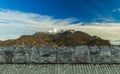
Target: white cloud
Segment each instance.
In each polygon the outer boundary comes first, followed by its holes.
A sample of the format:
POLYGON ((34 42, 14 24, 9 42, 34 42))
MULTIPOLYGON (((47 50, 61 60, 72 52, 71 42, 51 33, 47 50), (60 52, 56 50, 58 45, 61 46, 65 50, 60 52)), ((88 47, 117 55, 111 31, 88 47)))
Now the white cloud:
POLYGON ((114 12, 120 12, 120 8, 116 8, 116 9, 111 10, 114 12))
MULTIPOLYGON (((112 44, 120 44, 120 42, 116 42, 115 40, 120 40, 120 26, 119 25, 115 26, 117 25, 107 26, 96 26, 92 25, 86 26, 88 25, 84 26, 78 26, 80 25, 77 26, 72 25, 64 27, 66 29, 73 29, 74 27, 75 30, 79 30, 87 33, 91 35, 96 35, 104 39, 109 40, 110 40, 112 44)), ((102 24, 102 23, 101 22, 101 24, 102 24)))
POLYGON ((21 35, 26 34, 32 34, 38 31, 46 31, 52 28, 54 28, 59 27, 63 25, 67 25, 72 22, 76 20, 73 18, 63 20, 61 19, 53 19, 53 18, 49 16, 43 15, 32 13, 28 13, 17 11, 10 10, 6 10, 2 9, 1 11, 0 9, 0 33, 1 37, 0 35, 0 40, 4 40, 13 38, 17 38, 21 35))
POLYGON ((13 39, 20 37, 21 35, 32 34, 33 34, 38 31, 47 31, 54 28, 72 29, 83 31, 88 33, 92 35, 96 35, 101 37, 101 38, 109 40, 114 44, 120 44, 120 42, 116 42, 115 40, 120 40, 120 33, 119 35, 120 29, 120 23, 100 23, 96 22, 88 23, 84 23, 80 22, 76 24, 70 24, 76 20, 74 18, 64 19, 54 19, 54 18, 49 16, 43 15, 32 13, 27 13, 18 11, 10 10, 0 10, 0 40, 13 39), (82 24, 85 24, 85 26, 82 26, 82 24))

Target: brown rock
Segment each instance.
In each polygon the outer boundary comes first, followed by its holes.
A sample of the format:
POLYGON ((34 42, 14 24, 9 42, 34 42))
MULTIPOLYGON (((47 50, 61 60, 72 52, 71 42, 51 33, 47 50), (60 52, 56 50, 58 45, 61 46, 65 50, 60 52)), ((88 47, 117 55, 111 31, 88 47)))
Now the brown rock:
POLYGON ((17 39, 13 40, 0 41, 0 46, 8 46, 17 45, 15 46, 20 45, 35 46, 72 46, 87 45, 99 45, 97 46, 101 45, 105 45, 110 46, 111 44, 108 40, 104 40, 96 36, 90 36, 89 34, 79 31, 69 30, 67 30, 61 33, 55 33, 55 34, 44 32, 38 32, 33 35, 24 35, 17 39))

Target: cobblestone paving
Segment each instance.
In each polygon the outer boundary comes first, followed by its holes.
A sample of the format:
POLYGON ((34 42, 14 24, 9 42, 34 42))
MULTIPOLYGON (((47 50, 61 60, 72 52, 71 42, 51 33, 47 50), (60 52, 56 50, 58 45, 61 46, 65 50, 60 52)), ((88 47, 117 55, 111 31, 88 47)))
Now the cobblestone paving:
POLYGON ((118 64, 111 64, 113 65, 105 64, 100 65, 96 64, 98 65, 88 64, 29 64, 31 65, 25 64, 1 64, 0 67, 0 74, 120 74, 120 65, 118 64))

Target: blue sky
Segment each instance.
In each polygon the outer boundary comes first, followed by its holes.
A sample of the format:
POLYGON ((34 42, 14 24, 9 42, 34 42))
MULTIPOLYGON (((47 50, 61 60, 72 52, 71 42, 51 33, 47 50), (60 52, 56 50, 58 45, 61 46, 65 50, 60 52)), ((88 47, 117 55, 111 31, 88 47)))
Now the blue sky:
POLYGON ((42 31, 48 31, 54 28, 63 29, 73 29, 83 31, 88 33, 91 35, 96 35, 104 39, 110 40, 112 44, 120 44, 120 33, 119 35, 120 29, 120 0, 11 0, 0 0, 0 40, 4 40, 11 39, 19 38, 21 35, 34 34, 35 32, 42 31))
POLYGON ((77 21, 88 22, 94 22, 92 21, 103 22, 105 21, 110 22, 120 22, 120 12, 117 12, 120 10, 116 10, 115 13, 113 10, 120 8, 120 0, 11 0, 13 1, 9 0, 0 0, 0 8, 8 9, 17 10, 25 12, 29 12, 36 13, 44 15, 52 16, 54 18, 60 19, 71 18, 75 18, 79 20, 77 21))

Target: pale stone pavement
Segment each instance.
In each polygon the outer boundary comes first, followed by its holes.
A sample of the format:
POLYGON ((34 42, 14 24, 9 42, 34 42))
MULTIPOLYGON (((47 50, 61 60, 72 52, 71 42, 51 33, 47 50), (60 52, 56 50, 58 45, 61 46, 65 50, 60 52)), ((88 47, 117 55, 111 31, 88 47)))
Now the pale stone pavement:
POLYGON ((92 65, 94 64, 1 64, 0 67, 0 74, 120 74, 120 65, 118 64, 110 64, 112 65, 107 64, 97 65, 99 64, 94 65, 96 64, 92 65))

